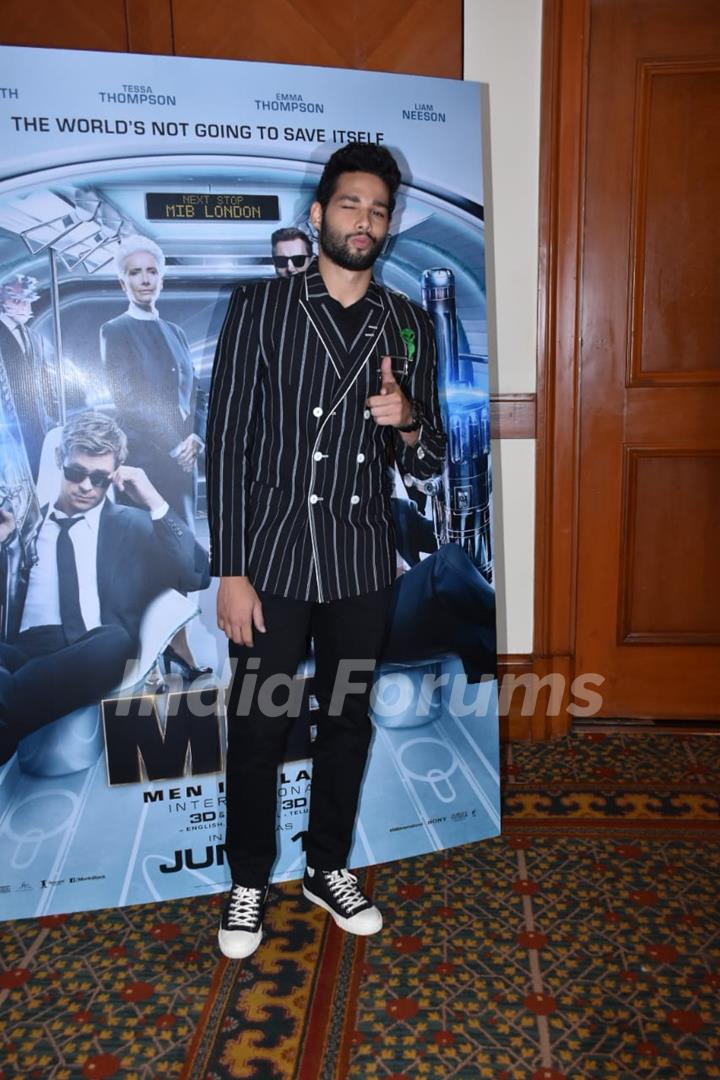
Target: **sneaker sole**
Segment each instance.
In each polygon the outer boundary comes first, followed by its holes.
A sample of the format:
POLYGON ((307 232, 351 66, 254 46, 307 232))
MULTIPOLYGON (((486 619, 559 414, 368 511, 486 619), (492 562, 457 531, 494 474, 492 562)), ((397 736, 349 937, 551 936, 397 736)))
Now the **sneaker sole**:
POLYGON ((236 960, 246 958, 252 955, 257 949, 261 943, 263 938, 262 930, 256 935, 257 941, 250 940, 245 947, 234 946, 230 943, 223 944, 222 933, 232 933, 232 931, 224 931, 220 930, 218 933, 218 945, 221 952, 225 957, 236 960))
POLYGON ((382 928, 382 917, 378 912, 380 921, 377 927, 370 929, 361 929, 350 926, 350 921, 337 914, 326 901, 310 892, 303 883, 302 890, 306 899, 319 906, 329 913, 337 925, 346 932, 358 936, 370 936, 379 932, 382 928))

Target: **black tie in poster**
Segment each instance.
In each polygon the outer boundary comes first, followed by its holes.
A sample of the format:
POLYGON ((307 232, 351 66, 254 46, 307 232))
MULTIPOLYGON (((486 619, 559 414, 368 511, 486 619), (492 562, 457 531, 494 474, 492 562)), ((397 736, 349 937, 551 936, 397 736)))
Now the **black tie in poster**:
POLYGON ((72 644, 87 632, 80 605, 79 587, 74 547, 68 531, 76 524, 83 519, 83 515, 70 518, 57 518, 54 514, 50 517, 57 525, 60 531, 57 543, 57 564, 59 584, 59 598, 62 627, 68 644, 72 644))
POLYGON ((31 356, 32 350, 30 336, 26 328, 23 324, 18 323, 17 328, 21 339, 23 351, 26 357, 31 356))

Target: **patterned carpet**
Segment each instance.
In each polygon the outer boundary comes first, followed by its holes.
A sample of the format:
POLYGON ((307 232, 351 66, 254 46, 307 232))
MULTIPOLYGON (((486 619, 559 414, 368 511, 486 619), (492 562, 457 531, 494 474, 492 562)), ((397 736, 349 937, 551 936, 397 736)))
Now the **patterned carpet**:
POLYGON ((505 749, 505 813, 503 837, 430 857, 378 868, 376 886, 393 933, 367 942, 364 978, 359 988, 355 1045, 349 1073, 350 1078, 481 1078, 544 1080, 607 1078, 637 1080, 720 1077, 720 916, 716 902, 720 893, 720 763, 715 739, 612 735, 571 737, 549 744, 514 744, 505 749))
POLYGON ((116 1075, 139 1080, 177 1076, 204 1005, 218 958, 212 945, 220 906, 213 899, 185 900, 0 924, 0 1078, 76 1080, 103 1080, 116 1075))
POLYGON ((720 864, 716 850, 710 863, 704 840, 636 834, 620 839, 599 829, 586 837, 513 832, 501 840, 452 851, 447 857, 414 861, 379 869, 375 895, 382 896, 392 935, 367 942, 357 1017, 350 1078, 443 1077, 558 1080, 562 1077, 693 1078, 720 1076, 719 1006, 720 916, 717 910, 720 864))
MULTIPOLYGON (((340 931, 320 909, 312 908, 299 896, 296 884, 278 889, 266 912, 264 945, 244 964, 220 959, 205 1009, 189 1052, 181 1079, 233 1077, 251 1077, 255 1080, 272 1080, 277 1077, 317 1080, 322 1062, 322 1076, 346 1077, 355 1023, 356 990, 361 973, 364 942, 340 931)), ((367 871, 365 887, 372 889, 373 871, 367 871)))
POLYGON ((515 744, 505 748, 505 818, 502 838, 376 868, 373 891, 385 914, 386 932, 362 943, 333 931, 324 916, 299 901, 294 883, 275 891, 268 938, 250 965, 218 963, 215 948, 218 897, 0 925, 0 1078, 179 1078, 187 1056, 186 1080, 246 1077, 256 1080, 495 1078, 499 1080, 670 1080, 720 1077, 720 850, 720 762, 715 738, 635 735, 574 736, 548 744, 515 744))

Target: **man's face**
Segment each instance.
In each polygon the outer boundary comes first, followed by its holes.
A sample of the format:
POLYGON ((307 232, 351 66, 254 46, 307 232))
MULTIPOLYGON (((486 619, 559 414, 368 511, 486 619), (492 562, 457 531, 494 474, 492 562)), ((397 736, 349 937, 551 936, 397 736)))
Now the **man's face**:
POLYGON ((7 314, 17 323, 24 325, 32 316, 32 301, 26 298, 22 292, 17 291, 10 287, 3 292, 2 309, 7 314))
POLYGON ((102 501, 109 487, 110 479, 116 468, 114 455, 110 453, 99 455, 93 455, 73 450, 68 458, 63 459, 61 466, 61 477, 60 492, 56 502, 57 508, 69 515, 80 514, 92 509, 102 501), (71 473, 74 478, 69 478, 65 475, 66 471, 71 473))
POLYGON ((148 309, 152 307, 157 299, 163 287, 163 279, 160 273, 155 256, 150 252, 138 251, 126 257, 124 274, 120 279, 121 284, 129 299, 139 306, 148 309))
POLYGON ((308 252, 307 245, 301 238, 277 241, 273 248, 273 258, 276 274, 282 278, 303 272, 307 269, 312 255, 308 252), (278 265, 277 258, 286 261, 286 265, 278 265), (294 262, 289 259, 294 256, 294 262), (302 262, 298 261, 302 258, 302 262))
POLYGON ((360 172, 350 172, 339 175, 333 195, 324 211, 318 202, 312 203, 311 220, 319 232, 320 249, 328 258, 342 268, 350 270, 367 270, 372 266, 380 253, 389 228, 389 192, 385 182, 373 174, 360 172))

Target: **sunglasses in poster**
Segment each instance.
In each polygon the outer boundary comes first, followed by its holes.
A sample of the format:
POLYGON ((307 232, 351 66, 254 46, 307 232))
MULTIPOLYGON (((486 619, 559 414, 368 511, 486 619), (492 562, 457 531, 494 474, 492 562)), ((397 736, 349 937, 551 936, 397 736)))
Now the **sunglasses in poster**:
POLYGON ((63 474, 66 480, 72 483, 82 483, 88 478, 93 487, 103 490, 108 488, 112 480, 112 475, 102 470, 94 470, 90 471, 79 465, 70 464, 62 467, 63 474))
POLYGON ((273 264, 276 269, 287 269, 291 263, 295 269, 302 269, 311 258, 310 254, 296 254, 294 255, 273 255, 272 260, 273 264))

